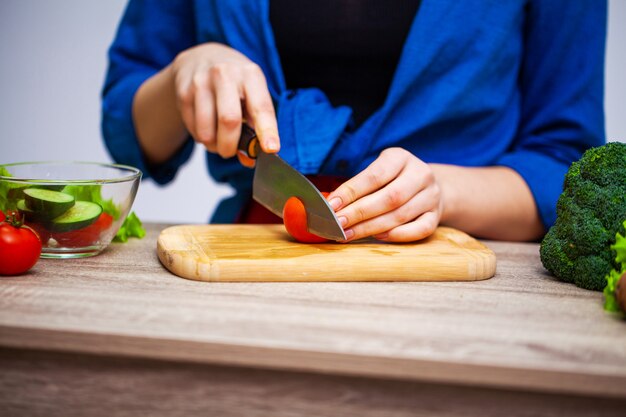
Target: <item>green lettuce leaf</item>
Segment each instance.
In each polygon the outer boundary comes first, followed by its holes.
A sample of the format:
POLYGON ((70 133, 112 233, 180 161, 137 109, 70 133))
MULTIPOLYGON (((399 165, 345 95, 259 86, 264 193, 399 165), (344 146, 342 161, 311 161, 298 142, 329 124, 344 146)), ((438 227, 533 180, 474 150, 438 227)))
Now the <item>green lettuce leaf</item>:
MULTIPOLYGON (((0 181, 0 210, 4 212, 9 209, 16 209, 10 206, 8 197, 11 189, 22 187, 22 185, 6 181, 0 181)), ((5 167, 0 165, 0 176, 8 177, 12 177, 12 175, 5 167)))
POLYGON ((76 200, 92 201, 99 204, 102 208, 104 212, 112 216, 116 221, 121 215, 119 208, 115 204, 112 199, 103 199, 101 192, 101 185, 68 185, 63 188, 63 192, 74 196, 76 200))
MULTIPOLYGON (((616 242, 610 248, 616 252, 616 261, 619 265, 618 267, 610 271, 608 275, 606 276, 607 284, 603 291, 605 298, 605 303, 604 307, 606 311, 616 312, 620 310, 615 295, 616 287, 619 280, 626 271, 626 236, 623 236, 617 232, 616 237, 616 242)), ((623 222, 625 229, 626 227, 626 221, 623 222)))
POLYGON ((143 238, 145 236, 146 232, 142 225, 142 223, 135 213, 131 212, 126 218, 124 222, 118 231, 114 239, 115 242, 127 242, 128 238, 131 237, 143 238))

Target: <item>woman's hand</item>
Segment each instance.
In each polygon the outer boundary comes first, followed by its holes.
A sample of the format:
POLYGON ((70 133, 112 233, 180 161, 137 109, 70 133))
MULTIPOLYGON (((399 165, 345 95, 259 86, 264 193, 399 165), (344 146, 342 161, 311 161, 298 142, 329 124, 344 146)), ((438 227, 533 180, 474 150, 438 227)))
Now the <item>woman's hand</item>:
POLYGON ((383 151, 373 163, 360 173, 343 184, 330 194, 328 199, 346 233, 347 241, 372 236, 380 240, 396 242, 407 242, 422 239, 432 234, 440 222, 443 205, 440 188, 429 165, 425 163, 404 149, 398 148, 391 148, 383 151))
POLYGON ((262 149, 267 152, 278 152, 280 145, 275 112, 264 74, 258 65, 239 52, 227 46, 216 43, 207 43, 189 49, 179 54, 170 66, 175 90, 176 102, 184 126, 196 141, 202 144, 211 152, 216 153, 225 158, 237 155, 244 165, 251 166, 254 162, 237 151, 242 122, 246 120, 256 130, 262 149))

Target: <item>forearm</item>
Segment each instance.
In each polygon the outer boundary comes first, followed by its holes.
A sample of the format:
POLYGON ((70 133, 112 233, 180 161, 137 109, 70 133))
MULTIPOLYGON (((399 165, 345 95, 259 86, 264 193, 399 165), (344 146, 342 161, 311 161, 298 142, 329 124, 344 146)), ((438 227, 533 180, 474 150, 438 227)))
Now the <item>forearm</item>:
POLYGON ((188 135, 176 104, 176 94, 171 67, 170 65, 144 82, 135 95, 133 102, 133 121, 140 146, 147 160, 154 165, 164 162, 175 154, 175 153, 183 144, 188 135))
POLYGON ((443 203, 443 211, 440 224, 458 228, 478 237, 493 239, 521 241, 535 240, 541 237, 545 232, 531 192, 524 180, 512 169, 505 167, 489 167, 473 168, 439 164, 430 165, 441 188, 443 203))

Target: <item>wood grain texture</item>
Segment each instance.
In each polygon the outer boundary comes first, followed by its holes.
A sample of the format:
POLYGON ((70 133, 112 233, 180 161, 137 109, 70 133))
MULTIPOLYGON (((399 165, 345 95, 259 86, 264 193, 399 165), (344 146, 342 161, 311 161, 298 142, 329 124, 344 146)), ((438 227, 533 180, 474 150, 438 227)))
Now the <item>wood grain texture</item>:
POLYGON ((482 387, 626 398, 626 321, 602 311, 603 295, 560 282, 548 275, 540 264, 537 244, 485 242, 498 256, 497 274, 490 280, 463 282, 335 282, 211 283, 181 279, 169 273, 159 262, 155 250, 157 238, 166 225, 147 224, 148 234, 143 240, 132 239, 128 244, 113 244, 97 257, 71 260, 42 259, 27 275, 0 278, 0 347, 165 360, 287 370, 336 375, 350 375, 482 387))
POLYGON ((145 416, 190 417, 196 416, 245 417, 392 417, 522 417, 539 416, 543 417, 582 416, 623 417, 626 409, 626 400, 510 391, 460 386, 306 373, 179 363, 175 362, 0 349, 0 407, 3 417, 127 417, 145 416))
POLYGON ((438 228, 432 236, 420 242, 401 244, 391 244, 373 240, 365 240, 344 244, 339 243, 307 244, 299 243, 290 238, 282 225, 187 225, 170 227, 162 231, 157 240, 157 253, 162 264, 173 273, 184 278, 202 281, 224 282, 229 281, 400 281, 458 281, 487 279, 494 275, 496 267, 496 257, 490 249, 466 234, 455 229, 443 227, 438 228))

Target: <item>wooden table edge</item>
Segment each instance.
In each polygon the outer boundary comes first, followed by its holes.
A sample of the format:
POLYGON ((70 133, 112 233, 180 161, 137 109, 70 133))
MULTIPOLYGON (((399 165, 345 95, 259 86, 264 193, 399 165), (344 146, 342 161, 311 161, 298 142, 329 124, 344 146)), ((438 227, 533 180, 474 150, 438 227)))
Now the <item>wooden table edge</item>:
POLYGON ((65 330, 39 329, 0 325, 0 347, 104 356, 131 357, 149 359, 278 370, 402 380, 517 390, 626 399, 626 374, 597 374, 551 369, 527 368, 444 361, 424 360, 413 358, 387 357, 358 354, 264 347, 213 342, 155 338, 112 334, 99 334, 65 330))

